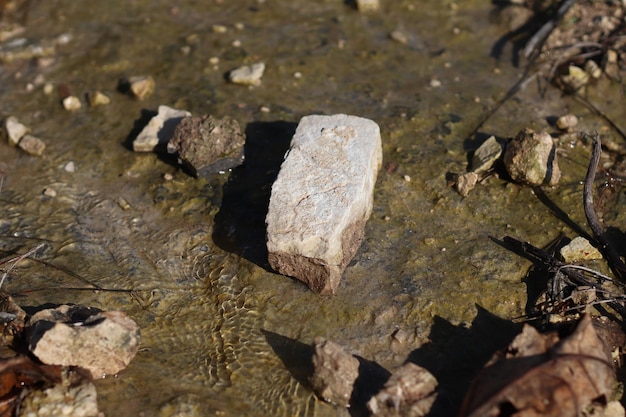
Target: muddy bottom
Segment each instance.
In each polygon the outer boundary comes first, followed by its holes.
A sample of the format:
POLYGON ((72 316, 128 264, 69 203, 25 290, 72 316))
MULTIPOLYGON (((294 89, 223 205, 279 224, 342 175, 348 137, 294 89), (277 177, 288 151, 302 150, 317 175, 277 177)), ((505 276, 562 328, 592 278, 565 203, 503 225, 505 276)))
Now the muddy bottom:
MULTIPOLYGON (((508 235, 543 246, 563 232, 574 238, 577 233, 553 215, 546 201, 553 202, 583 227, 582 186, 590 151, 588 142, 567 139, 559 143, 560 185, 544 189, 546 197, 493 175, 463 198, 447 185, 448 174, 467 170, 467 151, 489 135, 512 137, 523 127, 552 131, 548 119, 570 112, 580 117, 580 128, 620 141, 606 121, 554 88, 532 80, 483 125, 474 140, 468 136, 522 74, 522 67, 514 67, 508 45, 499 61, 489 57, 492 46, 509 28, 490 20, 491 4, 485 1, 385 2, 379 12, 363 14, 341 0, 191 1, 65 1, 31 2, 22 43, 2 42, 0 52, 13 51, 0 66, 0 117, 15 116, 47 144, 40 158, 0 142, 2 185, 0 192, 0 249, 5 253, 23 253, 43 242, 34 260, 22 261, 3 286, 24 307, 71 303, 127 312, 142 329, 142 348, 126 371, 97 382, 100 409, 108 416, 277 416, 350 414, 315 398, 307 382, 312 338, 326 336, 352 352, 391 369, 410 359, 430 370, 446 392, 450 410, 457 407, 471 379, 496 349, 506 345, 517 329, 510 320, 525 314, 526 287, 522 279, 531 264, 493 242, 508 235), (319 297, 298 281, 272 273, 267 266, 264 222, 271 184, 299 119, 304 115, 345 113, 370 118, 381 126, 384 163, 376 185, 373 214, 366 226, 364 242, 345 273, 336 296, 319 297), (174 160, 151 153, 132 153, 129 144, 143 115, 163 104, 199 114, 235 117, 246 133, 245 164, 231 171, 196 179, 184 172, 174 160), (155 92, 141 102, 117 91, 118 79, 147 74, 156 80, 155 92), (237 67, 258 62, 267 64, 260 86, 249 87, 229 84, 225 73, 237 67), (108 106, 88 108, 84 93, 100 89, 112 99, 108 106), (84 101, 81 109, 71 112, 62 109, 59 93, 70 91, 84 101), (28 52, 29 47, 52 45, 51 51, 28 52)), ((601 80, 587 96, 608 113, 615 114, 624 101, 611 81, 601 80)), ((626 221, 618 211, 623 195, 609 204, 604 220, 624 231, 626 221)))

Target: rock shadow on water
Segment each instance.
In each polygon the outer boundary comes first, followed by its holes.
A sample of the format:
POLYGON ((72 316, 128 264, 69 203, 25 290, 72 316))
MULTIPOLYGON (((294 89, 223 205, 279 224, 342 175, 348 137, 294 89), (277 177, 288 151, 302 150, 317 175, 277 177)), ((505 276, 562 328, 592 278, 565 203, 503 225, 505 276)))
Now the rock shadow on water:
POLYGON ((428 416, 433 417, 456 415, 459 407, 471 383, 478 373, 497 351, 505 349, 521 330, 521 325, 498 317, 478 305, 476 305, 478 312, 471 325, 461 324, 456 326, 436 315, 429 336, 429 342, 412 352, 407 360, 428 370, 438 381, 438 389, 439 394, 428 416))
MULTIPOLYGON (((268 343, 293 377, 303 386, 313 390, 309 380, 314 373, 313 356, 315 351, 313 346, 267 330, 261 329, 268 343)), ((366 405, 371 398, 382 389, 390 376, 390 372, 377 363, 355 355, 359 363, 358 376, 354 384, 354 388, 348 410, 351 417, 366 417, 370 415, 366 405)))
POLYGON ((266 242, 266 229, 265 218, 267 214, 272 187, 296 129, 297 123, 281 121, 273 122, 252 122, 245 127, 246 141, 244 147, 244 163, 232 171, 228 180, 223 189, 222 205, 215 218, 213 238, 216 245, 229 252, 234 253, 270 271, 266 242))

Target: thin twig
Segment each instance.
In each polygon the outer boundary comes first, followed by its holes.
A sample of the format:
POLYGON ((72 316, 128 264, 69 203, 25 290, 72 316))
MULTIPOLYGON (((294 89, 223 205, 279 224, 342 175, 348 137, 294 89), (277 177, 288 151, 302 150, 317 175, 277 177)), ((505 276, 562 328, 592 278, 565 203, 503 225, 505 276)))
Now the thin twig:
POLYGON ((45 245, 42 243, 33 249, 24 254, 11 259, 12 260, 6 261, 9 262, 13 262, 11 266, 7 269, 0 280, 0 289, 8 275, 15 267, 20 261, 30 256, 45 245))
POLYGON ((572 7, 576 0, 566 0, 561 5, 553 17, 540 28, 527 43, 524 49, 524 55, 527 59, 534 53, 538 52, 543 44, 550 34, 558 24, 569 9, 572 7))
POLYGON ((592 231, 595 239, 598 243, 600 247, 600 251, 605 255, 610 266, 616 276, 622 279, 626 279, 626 266, 623 262, 614 248, 610 243, 596 213, 593 201, 593 186, 597 169, 602 151, 599 136, 596 132, 594 139, 592 155, 584 184, 583 201, 584 211, 588 224, 592 231))

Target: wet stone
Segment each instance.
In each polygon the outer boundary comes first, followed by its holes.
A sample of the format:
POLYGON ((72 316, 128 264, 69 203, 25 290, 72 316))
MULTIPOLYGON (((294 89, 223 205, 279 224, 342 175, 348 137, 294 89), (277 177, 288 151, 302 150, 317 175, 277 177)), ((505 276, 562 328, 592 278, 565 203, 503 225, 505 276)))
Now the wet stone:
POLYGON ((73 381, 63 381, 63 383, 44 390, 35 390, 29 391, 25 398, 21 401, 19 412, 19 417, 55 417, 60 416, 83 417, 97 417, 101 415, 98 409, 96 388, 92 382, 83 382, 79 384, 70 383, 73 381))
POLYGON ((504 163, 508 173, 513 181, 532 186, 549 185, 557 185, 561 174, 558 166, 557 159, 556 147, 551 136, 545 132, 535 132, 528 128, 521 131, 507 146, 504 156, 504 163))
POLYGON ((372 211, 374 186, 382 161, 381 137, 378 124, 368 119, 340 114, 331 116, 307 116, 301 119, 272 190, 267 217, 267 245, 270 265, 276 272, 302 280, 315 292, 325 294, 335 294, 345 268, 354 256, 364 236, 364 226, 372 211))
POLYGON ((30 154, 36 156, 41 156, 46 146, 44 142, 40 139, 31 135, 27 134, 19 141, 18 145, 21 149, 30 154))
POLYGON ((158 114, 152 118, 148 124, 144 128, 133 142, 133 150, 137 152, 152 152, 159 146, 164 147, 168 144, 177 126, 183 118, 192 115, 187 111, 174 109, 164 105, 158 107, 158 114))
POLYGON ((587 239, 579 236, 575 238, 568 244, 560 249, 560 254, 565 263, 570 263, 585 260, 597 260, 603 258, 602 254, 593 246, 590 243, 587 239))
POLYGON ((425 369, 419 366, 409 362, 396 370, 385 384, 382 390, 368 401, 367 407, 373 416, 395 417, 406 416, 419 417, 427 415, 432 407, 437 395, 435 391, 438 383, 434 376, 425 369))
POLYGON ((139 345, 139 329, 136 323, 122 312, 117 311, 103 312, 88 307, 63 305, 55 309, 42 310, 31 317, 26 329, 29 350, 44 364, 68 366, 77 366, 89 371, 94 378, 117 374, 128 365, 137 352, 139 345))
POLYGON ((119 90, 130 95, 139 100, 143 100, 151 95, 154 91, 155 87, 155 82, 152 76, 139 75, 141 76, 133 76, 127 79, 120 80, 119 87, 118 85, 119 90))
POLYGON ((244 66, 237 68, 233 70, 229 73, 229 81, 235 84, 250 85, 256 86, 260 84, 265 68, 265 63, 258 63, 248 66, 244 66))
POLYGON ((464 197, 468 195, 471 190, 475 187, 479 179, 478 175, 474 172, 469 172, 458 175, 455 186, 457 191, 464 197))
POLYGON ((476 173, 481 173, 489 170, 500 157, 502 153, 502 145, 496 140, 495 136, 491 136, 474 152, 471 163, 472 171, 476 173))
POLYGON ((359 11, 365 13, 378 11, 380 8, 380 1, 378 0, 357 0, 357 7, 359 11))
POLYGON ((556 125, 558 129, 566 131, 570 131, 575 127, 576 127, 578 123, 578 119, 575 115, 571 114, 567 114, 558 118, 556 122, 556 125))
POLYGON ((97 91, 92 91, 87 94, 87 99, 90 107, 94 107, 99 106, 106 105, 110 104, 110 99, 108 96, 101 92, 96 90, 97 91))
POLYGON ((68 111, 75 111, 79 110, 82 106, 80 99, 78 97, 70 95, 70 96, 65 97, 62 101, 63 108, 68 111))
POLYGON ((8 116, 5 121, 5 130, 9 144, 12 146, 17 146, 19 142, 30 130, 28 127, 19 122, 17 118, 13 116, 8 116))
POLYGON ((359 374, 359 360, 344 350, 340 345, 322 338, 316 338, 313 345, 314 353, 312 360, 314 369, 309 381, 315 393, 326 402, 345 407, 349 406, 350 399, 352 395, 354 384, 359 374))
POLYGON ((195 176, 215 173, 233 168, 241 164, 244 158, 244 152, 245 136, 241 131, 237 121, 229 117, 219 119, 209 115, 199 117, 186 117, 182 119, 175 129, 173 136, 167 147, 167 151, 172 154, 177 154, 181 164, 195 176))

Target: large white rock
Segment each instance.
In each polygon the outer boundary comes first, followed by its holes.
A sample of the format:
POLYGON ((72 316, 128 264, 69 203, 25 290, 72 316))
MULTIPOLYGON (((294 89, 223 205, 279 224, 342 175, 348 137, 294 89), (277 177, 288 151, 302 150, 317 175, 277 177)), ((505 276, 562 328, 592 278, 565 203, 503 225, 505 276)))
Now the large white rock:
POLYGON ((306 283, 313 291, 324 294, 331 294, 335 292, 345 268, 354 256, 363 238, 365 224, 371 213, 373 204, 373 193, 378 171, 382 164, 382 150, 379 126, 373 120, 341 114, 330 116, 307 116, 301 119, 272 190, 267 217, 267 246, 270 265, 276 272, 294 277, 306 283))

